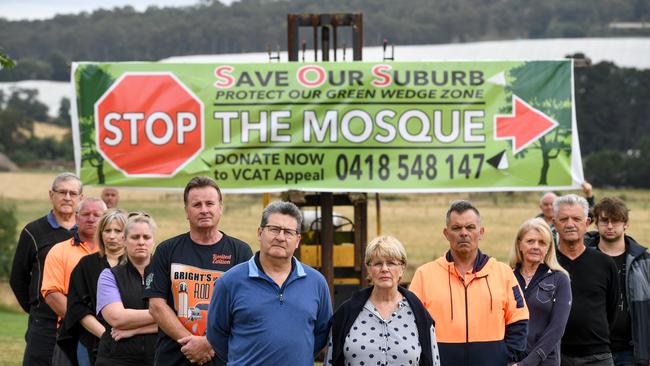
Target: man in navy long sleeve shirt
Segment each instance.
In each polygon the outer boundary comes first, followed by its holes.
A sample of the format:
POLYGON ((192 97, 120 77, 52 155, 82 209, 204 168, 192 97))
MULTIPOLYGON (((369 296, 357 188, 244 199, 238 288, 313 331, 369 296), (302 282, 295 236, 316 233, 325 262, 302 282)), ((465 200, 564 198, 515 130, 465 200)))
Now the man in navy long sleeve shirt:
POLYGON ((50 366, 52 362, 52 355, 56 341, 57 315, 44 300, 40 291, 43 275, 45 259, 50 249, 57 243, 69 239, 73 236, 72 230, 76 224, 75 208, 82 196, 82 184, 78 177, 71 173, 61 173, 55 177, 49 191, 49 198, 52 204, 52 208, 48 214, 27 224, 21 232, 14 256, 10 280, 11 287, 19 303, 25 312, 29 313, 27 332, 25 336, 26 344, 23 361, 24 366, 50 366))

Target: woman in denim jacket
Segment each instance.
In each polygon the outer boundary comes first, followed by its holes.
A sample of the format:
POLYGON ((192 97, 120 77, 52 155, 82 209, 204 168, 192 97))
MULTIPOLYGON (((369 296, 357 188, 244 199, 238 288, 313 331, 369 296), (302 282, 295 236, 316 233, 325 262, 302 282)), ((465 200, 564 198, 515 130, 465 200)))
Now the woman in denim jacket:
POLYGON ((523 223, 519 229, 511 251, 510 264, 514 269, 514 273, 524 293, 530 316, 526 351, 524 357, 516 365, 520 366, 545 365, 560 365, 560 342, 564 332, 571 306, 571 288, 567 271, 560 266, 556 257, 551 229, 545 221, 535 217, 523 223))

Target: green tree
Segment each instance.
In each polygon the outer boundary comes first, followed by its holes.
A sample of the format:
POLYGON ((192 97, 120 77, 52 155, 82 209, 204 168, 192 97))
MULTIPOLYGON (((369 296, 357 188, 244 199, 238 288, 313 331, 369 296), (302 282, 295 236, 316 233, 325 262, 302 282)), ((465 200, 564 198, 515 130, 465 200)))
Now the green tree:
POLYGON ((650 137, 643 137, 638 145, 638 149, 629 150, 628 161, 624 170, 627 172, 627 184, 639 188, 650 188, 650 164, 647 163, 650 159, 650 137))
POLYGON ((6 103, 6 109, 10 109, 22 111, 26 117, 34 121, 47 122, 49 119, 47 106, 38 100, 38 90, 34 89, 14 88, 6 103))
POLYGON ((591 155, 585 159, 585 171, 586 179, 595 186, 602 186, 619 187, 624 186, 627 181, 626 170, 626 160, 624 154, 610 149, 604 149, 591 155))
POLYGON ((15 66, 15 62, 7 55, 0 48, 0 69, 9 69, 14 67, 15 66))
POLYGON ((38 91, 29 89, 13 89, 9 97, 5 97, 4 93, 0 92, 0 130, 4 132, 0 134, 0 152, 4 153, 17 164, 23 164, 38 160, 60 160, 71 161, 73 157, 72 147, 70 143, 71 137, 63 141, 58 141, 52 138, 39 139, 33 134, 34 121, 41 121, 48 122, 47 107, 37 100, 38 91))
POLYGON ((48 80, 52 78, 52 67, 48 62, 25 58, 17 61, 15 67, 8 69, 0 69, 0 81, 37 80, 35 79, 48 80))
POLYGON ((65 127, 69 127, 71 124, 70 109, 71 105, 70 103, 70 99, 66 97, 63 97, 60 102, 58 113, 57 117, 53 119, 52 123, 65 127))
MULTIPOLYGON (((145 12, 139 12, 128 6, 73 15, 61 15, 41 21, 10 21, 0 17, 0 42, 6 49, 15 50, 14 58, 22 63, 26 60, 47 60, 52 78, 65 81, 63 60, 122 61, 145 61, 187 54, 206 54, 263 51, 267 43, 286 45, 286 13, 362 12, 364 16, 364 37, 366 45, 380 45, 384 38, 397 45, 554 37, 611 36, 613 32, 607 25, 613 21, 647 21, 650 17, 650 7, 647 0, 602 0, 594 3, 577 0, 552 0, 527 2, 519 0, 482 1, 470 0, 414 0, 404 1, 382 0, 333 0, 318 2, 311 0, 240 0, 226 6, 215 0, 197 0, 196 5, 185 7, 149 7, 145 12), (54 57, 58 52, 64 57, 54 57)), ((300 37, 311 42, 311 29, 304 28, 300 37)), ((13 73, 14 80, 24 76, 30 72, 13 73)), ((649 32, 641 30, 636 36, 647 36, 649 32)))
POLYGON ((63 81, 70 81, 70 68, 69 61, 63 53, 59 51, 55 51, 49 58, 49 63, 52 69, 52 74, 51 76, 52 80, 63 81))
POLYGON ((16 238, 16 232, 17 220, 15 214, 15 208, 7 202, 3 200, 0 200, 0 217, 3 217, 0 221, 0 279, 7 279, 10 273, 13 255, 15 250, 16 238))
MULTIPOLYGON (((105 184, 104 165, 104 157, 96 150, 95 137, 94 112, 94 103, 79 104, 79 108, 78 112, 80 136, 81 141, 86 142, 81 144, 81 153, 82 165, 85 161, 91 166, 96 168, 98 184, 105 184)), ((85 82, 79 82, 80 78, 76 78, 77 88, 78 92, 89 96, 87 100, 97 100, 109 87, 115 80, 112 76, 107 73, 99 65, 85 65, 76 70, 79 73, 83 73, 88 76, 82 79, 85 82)))
POLYGON ((571 87, 568 83, 570 82, 571 65, 567 63, 556 65, 551 65, 539 62, 532 61, 512 69, 508 76, 509 82, 506 88, 509 103, 511 95, 516 95, 560 124, 553 130, 516 155, 515 158, 524 158, 529 150, 540 150, 542 155, 542 163, 538 185, 549 185, 549 173, 552 161, 556 159, 562 154, 569 155, 571 151, 571 87))
POLYGON ((0 132, 0 152, 3 152, 9 156, 20 146, 32 135, 33 127, 33 122, 23 109, 7 107, 8 102, 4 102, 0 107, 0 132))

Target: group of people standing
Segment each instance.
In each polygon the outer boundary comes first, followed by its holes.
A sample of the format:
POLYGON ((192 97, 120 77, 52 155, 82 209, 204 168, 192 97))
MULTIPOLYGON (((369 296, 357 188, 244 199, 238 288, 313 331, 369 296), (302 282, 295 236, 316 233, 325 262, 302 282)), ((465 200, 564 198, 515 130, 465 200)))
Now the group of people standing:
MULTIPOLYGON (((259 251, 254 254, 248 244, 218 229, 223 209, 223 197, 215 181, 206 177, 193 177, 185 187, 183 200, 190 231, 159 243, 153 256, 157 225, 147 212, 127 213, 96 198, 83 198, 81 181, 70 172, 56 176, 49 193, 53 208, 47 215, 26 225, 21 233, 12 267, 11 286, 22 308, 30 314, 23 365, 313 365, 314 359, 326 346, 325 365, 650 365, 650 253, 625 234, 629 213, 622 200, 605 198, 593 208, 598 232, 587 233, 589 204, 576 194, 553 198, 551 226, 541 217, 523 222, 513 243, 509 267, 478 250, 485 231, 478 208, 468 201, 453 201, 447 212, 444 233, 450 249, 441 257, 418 268, 408 289, 400 285, 408 261, 404 247, 395 237, 381 236, 372 240, 366 248, 365 264, 372 286, 358 291, 333 312, 328 285, 321 274, 293 257, 301 239, 302 215, 300 209, 290 202, 272 202, 263 211, 257 233, 259 251)), ((114 205, 119 197, 117 192, 107 192, 106 201, 114 205)))

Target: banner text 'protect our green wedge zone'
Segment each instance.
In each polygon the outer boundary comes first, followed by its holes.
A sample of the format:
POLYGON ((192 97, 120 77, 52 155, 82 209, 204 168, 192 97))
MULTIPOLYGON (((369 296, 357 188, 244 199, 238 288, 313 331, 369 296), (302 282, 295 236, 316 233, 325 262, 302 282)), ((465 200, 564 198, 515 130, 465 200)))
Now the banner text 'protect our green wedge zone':
POLYGON ((201 64, 133 63, 73 63, 72 79, 76 94, 73 127, 77 171, 85 184, 123 187, 182 188, 194 175, 212 176, 224 191, 238 193, 272 192, 290 190, 349 192, 435 192, 543 190, 576 188, 584 180, 575 117, 572 60, 549 61, 289 63, 242 64, 238 63, 201 64))

